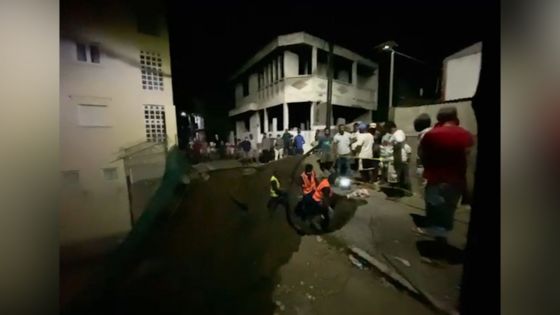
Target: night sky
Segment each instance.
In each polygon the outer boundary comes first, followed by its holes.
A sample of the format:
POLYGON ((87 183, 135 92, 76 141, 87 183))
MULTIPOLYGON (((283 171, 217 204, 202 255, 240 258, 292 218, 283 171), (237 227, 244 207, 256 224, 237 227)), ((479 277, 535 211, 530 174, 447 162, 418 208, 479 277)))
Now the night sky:
MULTIPOLYGON (((395 40, 399 45, 397 50, 427 62, 434 72, 439 72, 443 58, 480 40, 487 25, 481 21, 491 21, 483 2, 468 1, 451 4, 447 1, 388 1, 382 2, 348 0, 335 2, 285 1, 276 1, 250 5, 231 2, 227 4, 209 4, 200 3, 187 5, 172 1, 168 5, 168 22, 171 44, 174 101, 179 110, 183 109, 202 113, 206 118, 208 128, 222 133, 231 128, 226 112, 233 107, 233 93, 227 79, 255 53, 278 35, 301 31, 307 32, 359 53, 379 63, 380 68, 379 103, 385 102, 389 55, 375 52, 373 47, 386 40, 395 40)), ((418 68, 406 66, 412 63, 397 56, 395 77, 408 77, 418 72, 418 68)))

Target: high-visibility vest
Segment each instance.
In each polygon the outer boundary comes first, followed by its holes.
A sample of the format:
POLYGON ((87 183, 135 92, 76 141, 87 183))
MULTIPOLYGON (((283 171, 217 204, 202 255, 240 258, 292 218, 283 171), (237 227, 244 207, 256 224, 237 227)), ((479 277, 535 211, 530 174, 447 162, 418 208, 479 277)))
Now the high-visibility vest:
POLYGON ((303 182, 302 188, 304 196, 312 192, 316 189, 317 185, 316 179, 316 175, 314 171, 312 171, 311 176, 311 180, 308 175, 304 172, 301 175, 303 182))
POLYGON ((272 176, 270 180, 271 184, 270 191, 270 196, 273 197, 278 197, 278 195, 275 190, 274 190, 272 186, 272 182, 276 182, 278 190, 279 188, 280 190, 280 184, 278 179, 274 176, 272 176))
MULTIPOLYGON (((315 191, 315 192, 312 197, 316 202, 321 202, 321 201, 323 198, 323 194, 322 189, 324 189, 326 187, 331 188, 330 184, 328 180, 329 179, 323 179, 319 184, 315 191)), ((333 195, 332 188, 330 191, 330 196, 332 196, 333 195)))

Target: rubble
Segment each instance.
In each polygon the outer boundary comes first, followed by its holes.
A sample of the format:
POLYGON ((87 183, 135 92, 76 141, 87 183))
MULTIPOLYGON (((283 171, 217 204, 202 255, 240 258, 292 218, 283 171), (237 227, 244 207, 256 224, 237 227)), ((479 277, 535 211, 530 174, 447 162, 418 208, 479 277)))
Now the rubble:
POLYGON ((370 194, 368 190, 364 188, 360 189, 358 189, 345 196, 349 199, 352 198, 359 198, 364 199, 370 197, 370 194))

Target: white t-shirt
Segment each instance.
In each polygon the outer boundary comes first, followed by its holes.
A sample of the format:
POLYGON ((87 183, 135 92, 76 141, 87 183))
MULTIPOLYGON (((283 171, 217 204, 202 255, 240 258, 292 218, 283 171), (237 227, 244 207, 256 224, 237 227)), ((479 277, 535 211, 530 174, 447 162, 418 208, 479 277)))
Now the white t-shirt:
POLYGON ((353 150, 354 149, 361 145, 361 149, 357 156, 359 158, 369 158, 369 159, 373 158, 373 151, 374 137, 368 132, 365 133, 361 133, 357 134, 357 140, 352 145, 353 150))
POLYGON ((341 135, 340 133, 336 133, 334 137, 334 142, 336 146, 338 156, 339 155, 346 155, 351 153, 350 147, 351 143, 351 136, 349 133, 345 132, 341 135))
POLYGON ((389 142, 393 143, 398 142, 403 142, 406 140, 406 136, 404 132, 404 131, 400 130, 396 130, 391 136, 389 142))

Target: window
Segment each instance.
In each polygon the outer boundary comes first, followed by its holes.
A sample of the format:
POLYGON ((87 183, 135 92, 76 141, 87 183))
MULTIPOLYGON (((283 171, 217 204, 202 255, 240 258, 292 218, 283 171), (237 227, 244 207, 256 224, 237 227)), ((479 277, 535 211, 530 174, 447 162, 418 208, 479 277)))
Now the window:
POLYGON ((165 141, 166 137, 166 133, 165 116, 164 106, 160 105, 144 105, 144 113, 145 121, 146 137, 147 141, 152 142, 161 142, 165 141))
POLYGON ((105 180, 116 180, 118 177, 117 168, 113 168, 106 168, 102 169, 105 180))
POLYGON ((156 90, 163 91, 164 89, 163 83, 162 58, 160 53, 149 51, 140 51, 141 76, 142 82, 142 88, 145 90, 156 90))
POLYGON ((82 43, 78 43, 76 44, 77 52, 77 60, 83 62, 100 63, 100 52, 99 45, 95 44, 91 44, 87 45, 82 43))
POLYGON ((90 45, 90 54, 91 62, 94 63, 100 63, 100 54, 99 47, 95 45, 90 45))
POLYGON ((108 113, 106 105, 79 104, 78 107, 78 117, 79 125, 86 127, 106 127, 110 126, 108 113))
POLYGON ((87 62, 86 47, 84 44, 78 43, 77 44, 77 59, 80 61, 87 62))

